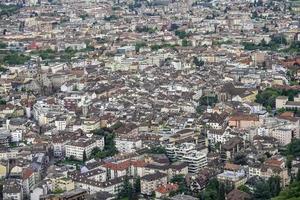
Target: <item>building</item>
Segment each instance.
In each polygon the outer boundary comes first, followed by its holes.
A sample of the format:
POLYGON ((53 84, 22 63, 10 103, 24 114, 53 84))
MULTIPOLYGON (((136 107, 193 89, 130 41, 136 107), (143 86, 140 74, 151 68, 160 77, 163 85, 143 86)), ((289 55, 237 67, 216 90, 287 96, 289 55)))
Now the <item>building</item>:
POLYGON ((177 146, 172 144, 168 144, 166 147, 167 154, 170 159, 174 161, 178 160, 179 161, 186 162, 188 165, 188 169, 189 173, 197 173, 199 170, 207 165, 207 158, 206 154, 201 152, 201 151, 196 150, 196 145, 193 143, 183 143, 177 146))
POLYGON ((276 109, 286 108, 285 107, 285 105, 288 100, 288 97, 286 96, 278 96, 276 99, 276 109))
POLYGON ((72 141, 68 143, 65 145, 66 155, 67 158, 73 157, 75 159, 79 160, 83 160, 84 158, 84 153, 86 158, 89 158, 91 154, 93 149, 97 147, 102 150, 104 147, 104 137, 98 138, 97 139, 91 138, 83 138, 83 137, 73 141, 72 141))
POLYGON ((159 172, 156 172, 156 173, 143 176, 141 179, 141 193, 145 195, 152 195, 152 194, 158 187, 162 185, 166 185, 167 183, 167 175, 159 172))
POLYGON ((217 175, 217 179, 221 182, 231 185, 235 188, 236 188, 246 183, 247 179, 245 171, 238 165, 226 163, 225 167, 224 168, 224 172, 220 174, 217 175))
POLYGON ((283 146, 287 145, 288 144, 292 141, 293 135, 293 131, 290 129, 282 127, 283 128, 277 128, 271 132, 270 136, 271 136, 277 139, 280 145, 283 146))
POLYGON ((22 183, 21 185, 20 180, 14 179, 7 179, 9 180, 5 180, 3 187, 3 200, 23 200, 23 192, 22 183))
POLYGON ((142 140, 137 138, 129 138, 119 137, 115 139, 115 142, 117 150, 122 153, 131 153, 137 150, 142 148, 142 140))
POLYGON ((178 184, 175 184, 171 183, 173 184, 162 185, 158 187, 155 191, 155 197, 157 198, 161 198, 168 197, 170 193, 170 192, 174 192, 178 190, 178 184))
POLYGON ((195 150, 186 154, 182 157, 182 161, 188 163, 188 172, 191 173, 198 173, 200 169, 206 166, 207 166, 208 163, 207 159, 207 155, 201 152, 195 150))

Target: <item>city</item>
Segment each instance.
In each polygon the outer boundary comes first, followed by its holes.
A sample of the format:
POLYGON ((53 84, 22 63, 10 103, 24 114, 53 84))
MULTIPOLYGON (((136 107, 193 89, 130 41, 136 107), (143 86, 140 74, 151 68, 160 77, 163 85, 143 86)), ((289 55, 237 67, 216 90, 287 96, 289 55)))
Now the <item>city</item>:
POLYGON ((83 200, 135 200, 139 199, 188 200, 295 200, 300 198, 300 0, 0 0, 0 200, 83 200))

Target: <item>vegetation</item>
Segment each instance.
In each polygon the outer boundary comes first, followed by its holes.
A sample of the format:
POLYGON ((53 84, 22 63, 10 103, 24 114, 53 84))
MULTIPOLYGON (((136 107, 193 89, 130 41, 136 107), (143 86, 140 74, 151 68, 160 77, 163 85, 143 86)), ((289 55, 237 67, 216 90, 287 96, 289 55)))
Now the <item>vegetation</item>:
POLYGON ((140 48, 145 47, 148 45, 144 42, 138 42, 135 44, 135 48, 136 52, 139 52, 140 48))
POLYGON ((256 96, 256 102, 261 104, 269 110, 273 108, 275 108, 276 98, 279 96, 288 96, 289 100, 292 101, 295 95, 296 96, 299 92, 300 94, 300 91, 294 90, 284 90, 273 88, 268 88, 263 91, 259 91, 257 95, 256 96))
POLYGON ((226 186, 222 183, 221 183, 215 178, 210 180, 205 190, 200 195, 200 199, 203 200, 225 200, 226 188, 226 186))
POLYGON ((266 41, 264 39, 258 44, 257 45, 251 42, 245 42, 243 43, 245 51, 246 50, 266 50, 277 51, 279 49, 280 45, 285 45, 287 44, 287 40, 286 39, 282 34, 277 34, 279 35, 272 35, 271 37, 271 41, 268 43, 266 43, 266 41))
POLYGON ((1 41, 0 42, 0 49, 4 49, 7 48, 7 44, 1 41))
POLYGON ((293 139, 291 143, 287 145, 286 151, 284 152, 285 156, 291 156, 292 158, 299 157, 300 155, 300 139, 293 139))
POLYGON ((250 188, 245 185, 242 185, 237 188, 237 189, 241 191, 245 192, 249 194, 251 194, 251 192, 250 188))
POLYGON ((30 56, 26 56, 26 55, 13 52, 10 52, 6 55, 5 55, 2 61, 2 62, 7 64, 10 65, 19 65, 24 64, 28 61, 30 60, 30 56))
POLYGON ((272 176, 274 177, 270 177, 267 181, 261 181, 257 183, 253 193, 254 198, 258 200, 265 200, 270 199, 276 196, 280 193, 281 189, 280 184, 280 177, 276 176, 272 176))
POLYGON ((4 72, 8 71, 8 69, 1 66, 0 67, 0 72, 4 72))
POLYGON ((98 158, 102 159, 108 157, 113 156, 118 153, 118 152, 115 145, 115 140, 114 142, 115 135, 111 129, 98 129, 92 132, 97 135, 104 136, 105 141, 105 145, 103 150, 101 150, 98 148, 94 148, 91 154, 91 158, 98 158))
POLYGON ((140 186, 140 180, 139 176, 135 181, 134 184, 131 184, 128 178, 129 177, 126 177, 123 183, 123 187, 122 188, 119 192, 118 195, 118 199, 124 199, 133 200, 137 200, 138 198, 138 194, 139 194, 141 189, 140 186))
POLYGON ((237 153, 234 157, 233 163, 235 164, 242 165, 247 165, 247 157, 245 156, 248 156, 244 153, 237 153))
POLYGON ((290 54, 293 53, 300 53, 300 43, 299 41, 296 41, 292 42, 290 46, 286 49, 283 50, 283 52, 290 53, 290 54))
POLYGON ((6 101, 4 99, 0 98, 0 105, 5 105, 6 103, 6 101))
POLYGON ((4 16, 6 15, 8 17, 18 12, 18 11, 21 7, 17 5, 10 5, 0 4, 0 16, 4 16))
POLYGON ((286 188, 282 191, 281 191, 277 197, 273 198, 273 200, 299 200, 300 198, 300 170, 298 170, 298 173, 294 182, 292 183, 286 188))
POLYGON ((189 34, 184 31, 178 30, 176 30, 175 33, 175 35, 179 37, 180 39, 184 39, 184 38, 188 37, 189 34))
POLYGON ((150 46, 150 47, 152 51, 156 51, 163 48, 167 48, 176 49, 176 46, 178 45, 173 45, 168 43, 164 43, 162 44, 157 44, 150 46))
POLYGON ((177 191, 172 193, 172 195, 180 194, 184 193, 186 194, 190 193, 189 188, 187 186, 184 175, 175 175, 171 180, 171 181, 169 182, 178 184, 178 189, 177 191))
POLYGON ((198 104, 198 105, 196 109, 197 113, 201 114, 207 106, 214 106, 218 101, 218 100, 217 96, 203 96, 199 99, 198 104))
POLYGON ((56 188, 51 192, 54 194, 60 194, 64 192, 64 190, 60 188, 56 188))
POLYGON ((135 31, 141 33, 146 32, 152 34, 150 33, 155 33, 157 29, 155 28, 151 28, 147 26, 137 26, 135 31))
POLYGON ((198 67, 203 66, 204 65, 204 61, 200 59, 198 59, 195 55, 193 58, 193 63, 198 67))
POLYGON ((150 148, 147 152, 147 153, 154 154, 165 154, 166 153, 166 149, 162 146, 157 146, 150 148))
POLYGON ((106 21, 111 21, 116 20, 119 18, 115 15, 111 15, 109 16, 105 16, 104 19, 106 21))
POLYGON ((192 46, 192 42, 186 39, 183 39, 182 41, 182 45, 183 47, 192 46))

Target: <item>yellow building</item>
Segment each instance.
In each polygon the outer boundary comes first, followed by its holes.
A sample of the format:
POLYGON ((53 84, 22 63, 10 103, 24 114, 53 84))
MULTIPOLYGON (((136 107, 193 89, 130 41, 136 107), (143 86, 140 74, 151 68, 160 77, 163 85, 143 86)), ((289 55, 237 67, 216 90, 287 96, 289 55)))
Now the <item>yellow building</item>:
POLYGON ((7 173, 7 168, 5 164, 0 163, 0 179, 4 179, 6 177, 7 173))
POLYGON ((56 189, 60 188, 61 189, 65 191, 69 191, 75 189, 75 185, 74 181, 70 179, 65 177, 61 177, 61 178, 52 179, 53 188, 56 189))

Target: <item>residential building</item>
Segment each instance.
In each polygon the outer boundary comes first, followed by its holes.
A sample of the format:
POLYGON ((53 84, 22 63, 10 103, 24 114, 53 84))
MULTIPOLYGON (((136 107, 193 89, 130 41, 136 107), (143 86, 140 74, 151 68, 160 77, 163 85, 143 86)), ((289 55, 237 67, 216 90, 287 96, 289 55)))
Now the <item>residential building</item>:
POLYGON ((141 193, 145 195, 151 195, 158 187, 162 185, 166 185, 167 183, 167 175, 159 172, 156 173, 147 175, 146 175, 141 178, 141 193))

